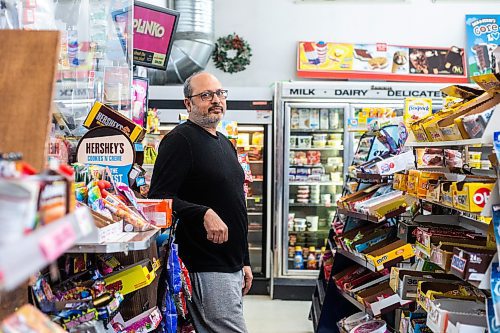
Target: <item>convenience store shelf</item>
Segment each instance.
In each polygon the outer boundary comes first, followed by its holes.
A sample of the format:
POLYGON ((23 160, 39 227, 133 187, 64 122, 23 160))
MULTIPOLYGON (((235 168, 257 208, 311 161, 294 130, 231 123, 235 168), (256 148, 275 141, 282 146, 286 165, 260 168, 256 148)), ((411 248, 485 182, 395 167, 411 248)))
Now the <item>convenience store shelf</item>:
POLYGON ((366 307, 351 296, 336 286, 338 292, 341 296, 359 309, 360 311, 370 313, 366 307))
POLYGON ((325 146, 327 147, 308 147, 300 148, 296 147, 294 148, 290 148, 291 151, 300 151, 309 150, 326 151, 334 151, 339 150, 337 151, 344 150, 344 148, 343 146, 339 147, 331 147, 325 146))
POLYGON ((262 164, 265 162, 263 161, 248 161, 249 164, 262 164))
POLYGON ((289 206, 292 207, 319 207, 332 208, 336 208, 337 206, 332 204, 328 205, 320 203, 290 203, 289 206))
POLYGON ((130 251, 146 250, 152 245, 161 230, 156 228, 152 230, 143 232, 125 233, 121 235, 122 239, 116 239, 118 241, 102 243, 78 243, 67 251, 69 253, 117 253, 122 252, 127 253, 130 251))
POLYGON ((263 212, 247 212, 247 215, 252 216, 259 216, 263 215, 263 212))
POLYGON ((80 239, 91 233, 96 228, 91 214, 87 207, 79 207, 72 213, 48 225, 41 227, 19 240, 14 242, 0 245, 0 289, 11 290, 15 288, 29 278, 29 276, 37 272, 51 263, 64 253, 80 239))
POLYGON ((463 219, 470 224, 482 230, 487 231, 489 224, 485 222, 478 219, 480 215, 480 213, 475 214, 469 212, 463 211, 459 209, 442 204, 442 203, 429 200, 421 198, 417 198, 422 201, 430 204, 439 206, 443 208, 448 209, 457 213, 463 219))
POLYGON ((387 181, 392 178, 392 175, 387 175, 373 174, 357 173, 355 178, 362 180, 366 180, 383 181, 387 181))
POLYGON ((365 267, 374 272, 377 272, 375 266, 364 259, 342 249, 338 249, 337 248, 336 253, 341 255, 362 266, 363 267, 365 267))
POLYGON ((344 133, 344 129, 343 128, 341 129, 291 129, 290 132, 293 133, 337 133, 342 134, 344 133))
POLYGON ((292 186, 312 185, 317 185, 334 186, 342 186, 344 185, 343 182, 333 182, 329 181, 327 182, 290 182, 289 185, 292 186))
POLYGON ((356 218, 368 221, 375 223, 380 223, 385 221, 390 218, 396 217, 400 215, 406 211, 408 209, 405 207, 400 207, 400 208, 396 210, 385 215, 384 217, 380 218, 373 216, 356 212, 353 212, 345 209, 339 208, 338 211, 339 213, 347 216, 356 218))
POLYGON ((316 282, 316 286, 317 286, 319 302, 320 306, 322 306, 323 305, 326 293, 324 284, 323 280, 317 279, 316 282))
POLYGON ((423 148, 436 147, 444 147, 461 146, 484 145, 492 145, 492 140, 484 137, 483 138, 473 139, 467 139, 452 141, 446 141, 424 142, 411 142, 407 141, 404 146, 410 147, 414 147, 418 148, 419 147, 423 148))

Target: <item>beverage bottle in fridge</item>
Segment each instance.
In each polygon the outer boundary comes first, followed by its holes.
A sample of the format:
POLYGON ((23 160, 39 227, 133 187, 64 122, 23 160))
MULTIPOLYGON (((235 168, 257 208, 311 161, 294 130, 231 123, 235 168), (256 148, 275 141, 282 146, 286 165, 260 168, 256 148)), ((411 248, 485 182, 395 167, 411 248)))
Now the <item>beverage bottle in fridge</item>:
POLYGON ((340 118, 339 109, 330 109, 329 119, 329 123, 330 129, 331 129, 335 130, 340 128, 340 118))
POLYGON ((321 250, 319 254, 318 255, 318 265, 321 265, 323 260, 324 254, 326 250, 326 247, 322 246, 324 247, 321 247, 321 250))
POLYGON ((307 269, 312 270, 318 269, 317 268, 316 251, 314 246, 311 246, 309 249, 309 255, 307 259, 307 269))
POLYGON ((302 252, 302 248, 299 246, 298 245, 295 249, 294 266, 295 269, 303 269, 304 267, 304 262, 302 252))

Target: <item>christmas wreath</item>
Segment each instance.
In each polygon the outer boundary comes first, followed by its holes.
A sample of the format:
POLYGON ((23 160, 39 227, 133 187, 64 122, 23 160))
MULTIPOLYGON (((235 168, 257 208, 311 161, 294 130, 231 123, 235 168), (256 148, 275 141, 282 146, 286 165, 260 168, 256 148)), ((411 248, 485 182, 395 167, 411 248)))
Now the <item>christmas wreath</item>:
POLYGON ((215 45, 215 49, 213 53, 213 58, 216 68, 223 70, 224 72, 233 73, 239 72, 245 70, 246 66, 250 64, 250 58, 252 55, 250 45, 243 39, 235 33, 223 37, 219 37, 215 45))

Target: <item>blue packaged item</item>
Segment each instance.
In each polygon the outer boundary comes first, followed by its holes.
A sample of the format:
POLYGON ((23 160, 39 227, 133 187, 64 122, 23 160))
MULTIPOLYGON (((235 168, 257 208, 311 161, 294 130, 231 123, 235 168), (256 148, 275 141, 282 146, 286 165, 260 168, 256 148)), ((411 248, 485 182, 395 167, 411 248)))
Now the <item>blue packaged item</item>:
POLYGON ((494 132, 494 141, 493 141, 495 153, 496 153, 497 160, 499 160, 500 162, 500 132, 494 132))
POLYGON ((492 211, 493 221, 494 227, 495 239, 497 246, 497 250, 499 250, 500 248, 500 205, 493 205, 492 207, 492 211))
POLYGON ((496 320, 495 315, 493 301, 490 297, 487 300, 487 312, 488 328, 488 332, 491 333, 500 333, 500 323, 496 320))
POLYGON ((500 272, 499 263, 492 263, 491 280, 491 284, 492 304, 493 310, 496 323, 500 323, 500 272))

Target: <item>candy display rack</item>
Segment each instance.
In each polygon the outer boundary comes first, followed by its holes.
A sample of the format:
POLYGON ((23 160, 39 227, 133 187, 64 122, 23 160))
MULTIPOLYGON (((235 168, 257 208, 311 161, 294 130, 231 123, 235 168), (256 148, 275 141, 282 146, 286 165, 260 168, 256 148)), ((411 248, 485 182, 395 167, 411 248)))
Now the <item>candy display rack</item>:
POLYGON ((316 332, 347 332, 342 326, 343 319, 359 312, 366 313, 371 318, 385 319, 388 331, 405 333, 410 332, 486 332, 494 311, 491 298, 492 279, 498 259, 495 243, 495 227, 499 223, 492 220, 492 208, 500 203, 500 198, 497 177, 497 165, 486 169, 487 163, 472 167, 476 162, 468 159, 471 151, 484 160, 486 156, 493 162, 492 155, 493 137, 500 120, 500 105, 495 105, 499 99, 495 91, 489 91, 489 95, 484 94, 480 98, 490 102, 485 106, 472 100, 463 102, 473 106, 466 111, 474 115, 491 107, 491 115, 481 137, 471 139, 418 142, 411 131, 404 150, 413 152, 415 161, 396 174, 387 176, 373 175, 357 171, 350 181, 382 186, 387 182, 402 195, 412 197, 412 204, 395 210, 379 219, 364 213, 339 206, 338 214, 329 238, 329 246, 333 257, 323 261, 311 308, 311 314, 316 332), (387 245, 397 247, 397 243, 411 247, 411 259, 403 256, 378 267, 376 260, 388 260, 389 251, 373 261, 364 250, 359 253, 353 249, 364 242, 352 240, 359 239, 380 244, 379 249, 387 245), (422 166, 416 149, 443 149, 442 154, 445 161, 444 149, 458 151, 456 155, 465 158, 464 167, 434 167, 422 166), (375 230, 393 225, 397 228, 397 238, 390 236, 384 240, 375 230), (385 291, 376 298, 391 305, 381 308, 372 303, 370 297, 364 298, 364 292, 377 294, 377 289, 385 291), (343 233, 338 224, 338 217, 346 216, 355 222, 345 223, 343 233), (396 217, 392 224, 386 219, 396 217))

